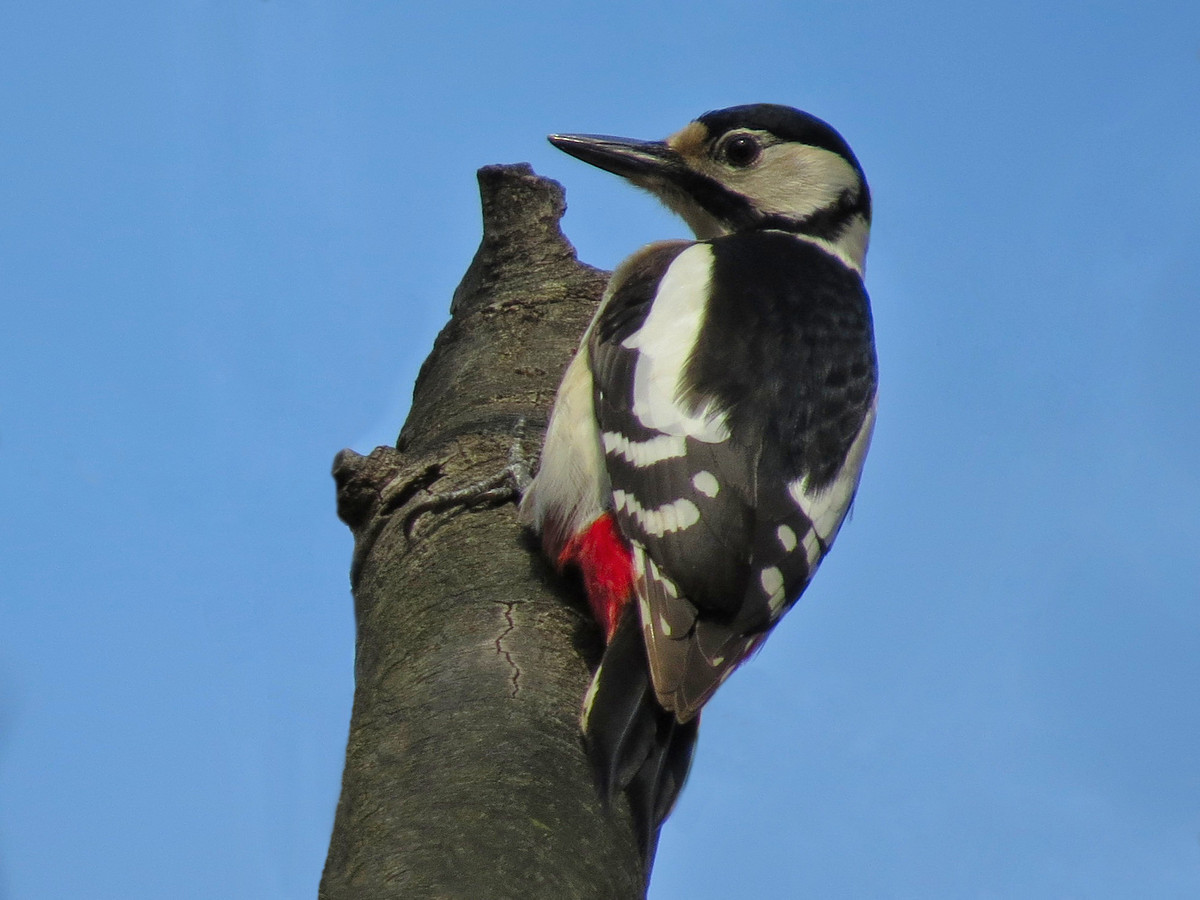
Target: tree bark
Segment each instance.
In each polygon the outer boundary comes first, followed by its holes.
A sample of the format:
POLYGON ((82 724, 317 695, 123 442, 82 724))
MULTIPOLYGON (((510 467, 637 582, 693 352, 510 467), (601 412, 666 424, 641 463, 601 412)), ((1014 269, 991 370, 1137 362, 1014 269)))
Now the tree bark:
POLYGON ((487 167, 479 171, 484 223, 483 241, 451 302, 451 317, 418 375, 411 412, 394 448, 378 448, 366 457, 344 450, 334 462, 339 514, 356 537, 351 571, 357 626, 355 688, 342 790, 320 891, 322 900, 405 898, 622 898, 643 896, 645 870, 627 808, 603 808, 578 733, 579 706, 603 643, 576 585, 554 574, 519 527, 512 502, 470 507, 451 505, 412 515, 419 503, 503 470, 523 419, 526 452, 532 459, 560 378, 602 291, 608 273, 580 264, 558 225, 566 206, 561 186, 519 165, 487 167))

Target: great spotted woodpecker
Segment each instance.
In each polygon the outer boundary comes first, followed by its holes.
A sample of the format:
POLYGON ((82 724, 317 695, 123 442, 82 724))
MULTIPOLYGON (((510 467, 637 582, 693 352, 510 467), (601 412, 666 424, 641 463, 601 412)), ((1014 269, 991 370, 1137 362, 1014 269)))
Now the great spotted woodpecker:
POLYGON ((576 567, 608 644, 584 701, 582 728, 603 790, 610 799, 624 789, 650 849, 687 775, 701 707, 798 599, 833 542, 854 498, 875 420, 877 373, 869 300, 862 281, 872 211, 863 170, 847 144, 827 123, 790 107, 759 104, 708 112, 662 143, 589 135, 551 135, 554 146, 652 192, 688 223, 698 240, 653 242, 619 265, 561 385, 549 423, 539 471, 520 504, 523 521, 541 533, 545 551, 559 568, 576 567))

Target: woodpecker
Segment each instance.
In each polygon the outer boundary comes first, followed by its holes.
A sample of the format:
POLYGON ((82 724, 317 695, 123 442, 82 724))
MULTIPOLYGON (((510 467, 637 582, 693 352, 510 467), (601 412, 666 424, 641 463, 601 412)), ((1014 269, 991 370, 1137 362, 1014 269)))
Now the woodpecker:
POLYGON ((861 166, 843 138, 827 123, 788 106, 755 104, 707 112, 661 143, 573 133, 548 137, 557 148, 651 192, 688 224, 697 239, 651 243, 618 265, 557 393, 537 474, 521 501, 521 520, 541 534, 544 550, 559 569, 577 568, 607 645, 584 701, 581 730, 607 799, 626 790, 649 858, 658 833, 688 773, 700 710, 726 678, 755 651, 804 590, 829 551, 856 494, 876 415, 877 368, 869 300, 862 281, 871 215, 869 190, 861 166))

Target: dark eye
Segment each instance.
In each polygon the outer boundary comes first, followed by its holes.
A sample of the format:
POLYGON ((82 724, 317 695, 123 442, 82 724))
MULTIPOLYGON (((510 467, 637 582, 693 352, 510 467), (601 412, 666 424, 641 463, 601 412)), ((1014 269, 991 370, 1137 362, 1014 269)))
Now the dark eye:
POLYGON ((724 143, 721 153, 724 159, 729 165, 739 168, 744 168, 753 164, 758 158, 761 152, 761 146, 759 142, 754 136, 747 134, 738 134, 733 136, 724 143))

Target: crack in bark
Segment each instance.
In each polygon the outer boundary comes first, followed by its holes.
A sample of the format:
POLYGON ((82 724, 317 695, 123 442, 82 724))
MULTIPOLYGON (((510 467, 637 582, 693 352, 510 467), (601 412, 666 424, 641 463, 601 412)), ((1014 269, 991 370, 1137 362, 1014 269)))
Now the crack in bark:
POLYGON ((507 624, 507 628, 495 639, 495 646, 497 654, 502 656, 513 670, 513 674, 511 679, 513 687, 510 699, 515 699, 519 692, 519 681, 521 673, 519 668, 515 663, 510 652, 504 649, 502 642, 515 628, 515 621, 513 617, 513 609, 517 605, 517 601, 497 601, 505 607, 504 613, 507 624))

